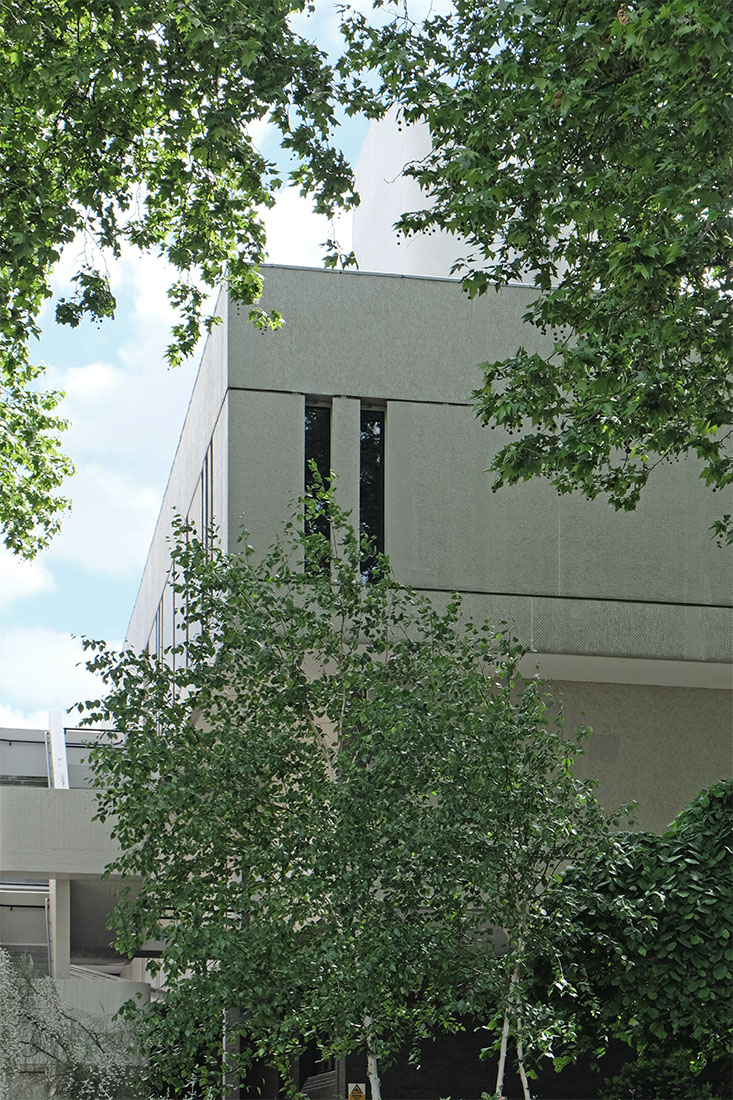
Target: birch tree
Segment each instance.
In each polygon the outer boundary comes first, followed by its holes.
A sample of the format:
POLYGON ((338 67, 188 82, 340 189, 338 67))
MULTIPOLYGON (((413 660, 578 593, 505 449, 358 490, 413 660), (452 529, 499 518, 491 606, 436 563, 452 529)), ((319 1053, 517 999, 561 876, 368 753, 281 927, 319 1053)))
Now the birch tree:
MULTIPOLYGON (((517 1040, 517 979, 506 990, 506 973, 522 955, 525 927, 515 895, 533 896, 569 852, 557 827, 546 843, 547 814, 532 824, 539 806, 525 797, 566 764, 571 745, 548 720, 543 690, 515 674, 522 649, 502 632, 465 621, 458 599, 441 611, 394 580, 385 559, 376 564, 366 584, 359 567, 363 551, 344 514, 326 494, 307 500, 308 523, 296 518, 264 559, 245 546, 234 556, 206 546, 183 526, 171 551, 181 641, 162 657, 89 643, 91 667, 105 679, 110 694, 89 706, 89 721, 112 721, 123 740, 93 750, 101 819, 110 819, 123 853, 110 869, 119 874, 144 876, 140 893, 122 900, 115 917, 119 949, 131 956, 148 936, 160 941, 168 991, 163 1031, 182 1082, 195 1071, 193 1049, 206 1031, 214 1037, 226 1009, 239 1009, 242 1070, 258 1058, 278 1067, 286 1080, 289 1065, 314 1040, 326 1056, 364 1051, 373 1100, 380 1099, 380 1069, 423 1037, 460 1025, 461 1017, 507 1014, 517 1040), (511 964, 497 954, 495 927, 510 917, 511 964), (329 534, 314 518, 326 510, 329 534), (533 852, 526 874, 522 846, 533 852)), ((565 799, 564 816, 596 848, 603 830, 595 802, 580 786, 554 783, 545 800, 565 799)))

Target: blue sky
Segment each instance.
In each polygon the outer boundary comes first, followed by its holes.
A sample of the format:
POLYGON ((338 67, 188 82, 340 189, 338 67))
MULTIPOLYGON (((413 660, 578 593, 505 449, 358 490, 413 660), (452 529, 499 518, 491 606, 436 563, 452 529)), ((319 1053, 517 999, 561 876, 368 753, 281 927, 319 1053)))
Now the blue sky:
MULTIPOLYGON (((98 685, 83 666, 82 636, 123 641, 202 350, 201 346, 187 363, 171 372, 163 360, 173 317, 165 292, 173 277, 159 257, 128 251, 108 265, 118 302, 117 317, 99 327, 87 324, 72 330, 57 326, 53 320, 54 300, 41 317, 43 335, 33 357, 47 364, 46 385, 67 393, 60 411, 72 424, 65 434, 65 451, 75 463, 77 473, 64 487, 74 506, 55 542, 32 563, 20 561, 0 546, 0 726, 45 728, 49 710, 63 710, 98 694, 98 685)), ((309 201, 293 189, 285 189, 273 209, 265 213, 269 262, 319 267, 322 261, 322 242, 335 235, 343 251, 352 248, 349 216, 334 227, 312 213, 309 201)), ((294 27, 333 57, 339 52, 339 18, 334 0, 316 0, 315 14, 293 16, 294 27)), ((368 128, 364 119, 344 119, 338 143, 354 165, 368 128)), ((70 278, 78 268, 78 246, 67 247, 54 274, 55 297, 70 293, 70 278)), ((253 127, 251 136, 264 155, 283 165, 274 130, 265 120, 253 127)), ((412 20, 448 8, 452 0, 409 0, 412 20)), ((371 13, 372 0, 352 0, 352 6, 371 13)), ((381 8, 375 18, 388 18, 389 8, 381 8)))
MULTIPOLYGON (((32 563, 25 563, 0 548, 0 726, 45 727, 48 709, 65 709, 96 694, 97 685, 83 666, 80 636, 99 637, 118 643, 124 636, 195 376, 201 349, 183 366, 171 371, 165 364, 163 355, 173 317, 165 294, 170 276, 160 258, 128 252, 109 266, 118 300, 117 318, 98 327, 87 323, 73 330, 55 325, 52 301, 42 317, 43 336, 33 356, 47 365, 46 385, 66 392, 62 413, 72 422, 63 442, 78 471, 64 488, 74 505, 54 543, 32 563)), ((331 235, 327 221, 312 214, 309 202, 293 190, 286 190, 266 217, 270 262, 319 266, 322 256, 321 242, 331 235)), ((322 7, 315 20, 298 19, 305 32, 331 51, 337 31, 333 7, 322 7)), ((53 277, 57 295, 68 291, 78 249, 68 247, 53 277)), ((356 159, 367 126, 358 119, 345 125, 342 145, 350 159, 356 159)), ((255 137, 265 154, 275 155, 274 136, 264 123, 255 137)), ((337 229, 341 244, 350 247, 350 229, 347 221, 337 229)))
MULTIPOLYGON (((159 258, 128 253, 114 266, 113 279, 119 299, 115 321, 68 330, 53 323, 51 306, 43 318, 43 337, 33 356, 47 365, 46 383, 67 393, 60 410, 71 422, 63 443, 78 471, 63 490, 74 502, 59 536, 33 563, 27 563, 0 549, 0 726, 44 726, 48 709, 64 709, 96 692, 94 681, 82 667, 81 636, 123 640, 202 350, 182 366, 170 371, 163 359, 173 316, 165 294, 169 275, 159 258)), ((309 201, 288 189, 267 216, 270 261, 317 266, 322 258, 321 242, 330 234, 327 221, 311 213, 309 201)), ((72 270, 73 252, 63 257, 55 279, 57 291, 63 293, 72 270)), ((339 228, 339 237, 348 244, 349 226, 339 228)))

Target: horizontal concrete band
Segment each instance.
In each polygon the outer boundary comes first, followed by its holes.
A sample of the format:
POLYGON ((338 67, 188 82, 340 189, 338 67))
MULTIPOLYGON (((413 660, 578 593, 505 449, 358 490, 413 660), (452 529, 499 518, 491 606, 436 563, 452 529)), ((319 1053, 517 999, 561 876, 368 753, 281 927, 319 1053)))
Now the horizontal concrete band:
MULTIPOLYGON (((561 596, 467 592, 456 585, 461 602, 461 620, 479 623, 487 620, 495 625, 506 624, 506 629, 533 652, 566 656, 582 655, 590 660, 641 662, 640 667, 659 665, 700 666, 709 663, 722 669, 731 669, 733 633, 733 613, 727 608, 621 600, 574 599, 561 596)), ((453 599, 453 594, 423 586, 420 590, 440 610, 453 599)), ((594 681, 598 677, 584 672, 579 678, 594 681)), ((623 680, 617 682, 657 683, 649 680, 623 680)), ((696 680, 693 686, 706 686, 706 682, 696 680)), ((718 686, 730 687, 730 679, 718 686)), ((417 588, 410 576, 406 582, 417 588)), ((675 686, 675 682, 664 680, 664 684, 675 686)))
POLYGON ((524 676, 530 676, 537 672, 544 678, 553 680, 694 688, 733 690, 733 665, 726 663, 645 659, 605 656, 594 656, 574 654, 554 654, 531 652, 524 657, 519 668, 524 676))
POLYGON ((110 836, 111 824, 92 820, 96 810, 96 798, 93 792, 78 789, 66 790, 7 786, 0 789, 0 875, 23 874, 45 877, 98 877, 119 854, 119 846, 110 836))

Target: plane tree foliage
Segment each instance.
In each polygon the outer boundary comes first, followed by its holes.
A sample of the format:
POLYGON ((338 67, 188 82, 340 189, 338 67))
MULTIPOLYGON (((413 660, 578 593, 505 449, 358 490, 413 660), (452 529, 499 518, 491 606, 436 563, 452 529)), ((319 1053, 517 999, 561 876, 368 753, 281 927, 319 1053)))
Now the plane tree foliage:
MULTIPOLYGON (((33 364, 29 344, 38 333, 39 310, 52 293, 50 273, 63 248, 75 242, 80 254, 71 294, 56 303, 56 320, 73 327, 86 317, 98 322, 115 314, 115 298, 104 259, 126 246, 163 253, 177 274, 168 294, 179 313, 167 355, 173 365, 189 352, 213 318, 203 315, 206 289, 225 282, 234 299, 251 304, 261 291, 257 265, 264 255, 264 234, 258 209, 271 205, 280 180, 277 170, 258 149, 253 126, 267 122, 280 132, 282 144, 294 156, 293 182, 315 196, 315 207, 324 213, 353 200, 349 169, 331 143, 335 104, 333 73, 319 48, 293 30, 288 17, 311 6, 306 0, 4 0, 0 13, 0 509, 0 528, 10 549, 30 558, 54 535, 66 503, 56 492, 72 466, 60 451, 59 393, 39 393, 41 368, 33 364)), ((254 310, 253 319, 264 325, 278 323, 277 315, 254 310)))
MULTIPOLYGON (((546 340, 534 340, 504 360, 483 363, 485 382, 475 395, 476 410, 484 424, 500 426, 514 435, 492 461, 496 487, 543 475, 562 493, 578 490, 591 498, 603 492, 615 509, 633 509, 654 466, 690 454, 700 459, 702 479, 715 491, 733 482, 731 435, 733 319, 733 8, 716 0, 642 0, 609 4, 594 0, 462 0, 415 23, 407 6, 385 4, 381 26, 357 12, 346 20, 354 69, 373 68, 382 103, 395 105, 400 119, 429 126, 433 152, 407 168, 426 195, 425 207, 404 214, 397 224, 405 235, 439 229, 455 234, 462 255, 455 265, 470 296, 519 280, 539 288, 524 317, 546 340)), ((719 539, 733 537, 729 514, 714 524, 719 539)), ((365 103, 374 101, 374 90, 361 88, 365 103)))
MULTIPOLYGON (((429 198, 429 208, 403 215, 405 233, 444 228, 466 243, 458 268, 471 295, 516 279, 535 281, 540 291, 526 317, 549 341, 485 366, 485 384, 475 397, 480 418, 515 434, 493 461, 497 486, 544 474, 563 492, 606 493, 614 508, 633 508, 654 465, 690 453, 699 457, 704 481, 715 490, 731 482, 731 171, 733 14, 716 0, 669 0, 604 6, 597 0, 462 2, 412 23, 409 5, 378 2, 376 16, 345 12, 346 50, 335 68, 291 26, 290 14, 311 8, 309 0, 4 0, 0 29, 0 526, 9 548, 30 557, 54 534, 66 503, 57 491, 72 467, 60 452, 59 394, 42 392, 29 347, 61 248, 79 238, 80 259, 71 294, 56 303, 57 320, 70 325, 113 316, 115 301, 102 253, 118 254, 125 245, 163 252, 177 273, 169 294, 180 314, 167 355, 175 364, 213 321, 204 315, 204 289, 225 281, 235 300, 256 301, 264 242, 258 208, 272 203, 279 173, 256 146, 253 127, 268 120, 294 158, 293 181, 312 194, 321 212, 354 202, 350 170, 331 142, 336 105, 374 117, 395 104, 406 121, 425 120, 432 135, 433 153, 410 170, 429 198)), ((730 516, 715 524, 720 538, 731 534, 730 516)), ((255 309, 252 317, 265 326, 279 319, 255 309)))
MULTIPOLYGON (((172 548, 172 580, 178 614, 177 642, 162 654, 116 650, 89 641, 90 667, 104 678, 109 694, 87 706, 90 723, 111 722, 120 736, 93 748, 101 820, 110 820, 122 853, 109 870, 124 877, 143 876, 139 892, 122 899, 114 918, 120 951, 133 956, 148 937, 160 942, 168 990, 164 1010, 142 1018, 161 1075, 189 1081, 204 1037, 219 1034, 224 1013, 239 1010, 228 1034, 241 1033, 240 1069, 257 1060, 278 1067, 286 1080, 291 1062, 314 1040, 325 1056, 364 1051, 373 1095, 379 1097, 379 1069, 423 1037, 455 1027, 469 1014, 492 1029, 503 1054, 551 1044, 554 1022, 533 1008, 523 957, 542 952, 554 976, 557 966, 543 897, 557 890, 561 866, 610 846, 608 824, 588 786, 575 778, 571 767, 579 745, 553 716, 542 684, 520 679, 516 667, 523 650, 500 631, 466 622, 455 599, 442 610, 394 581, 386 562, 374 560, 368 584, 361 573, 362 549, 345 516, 329 498, 310 499, 306 535, 299 517, 263 559, 246 547, 236 556, 206 546, 183 526, 172 548)), ((556 924, 592 903, 570 888, 556 924)))

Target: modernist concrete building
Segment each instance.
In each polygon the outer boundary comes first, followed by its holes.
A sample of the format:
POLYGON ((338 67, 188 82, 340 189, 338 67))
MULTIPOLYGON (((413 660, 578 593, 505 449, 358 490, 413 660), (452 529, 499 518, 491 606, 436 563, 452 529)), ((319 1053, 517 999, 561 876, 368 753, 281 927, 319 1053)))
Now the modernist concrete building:
MULTIPOLYGON (((703 489, 693 462, 658 469, 636 513, 614 514, 605 503, 560 495, 541 481, 493 494, 486 468, 502 437, 478 425, 469 397, 479 381, 478 362, 507 355, 520 342, 531 347, 537 338, 519 320, 533 291, 518 285, 471 303, 454 280, 277 267, 266 269, 264 305, 280 308, 287 320, 282 330, 263 334, 248 324, 246 311, 222 302, 223 323, 208 341, 127 635, 134 647, 162 649, 173 640, 174 605, 168 580, 171 519, 176 512, 204 525, 213 518, 225 548, 235 549, 243 524, 257 553, 269 547, 303 490, 307 458, 315 456, 335 470, 340 501, 382 542, 399 580, 442 602, 458 589, 469 615, 506 623, 531 650, 524 669, 547 676, 569 724, 588 723, 595 729, 582 768, 600 782, 600 796, 610 808, 636 799, 638 827, 662 830, 697 790, 730 772, 733 705, 733 574, 730 555, 713 545, 708 527, 729 506, 703 489)), ((409 1078, 384 1076, 385 1094, 409 1098, 455 1094, 458 1068, 471 1064, 469 1052, 459 1047, 434 1056, 429 1070, 409 1078)), ((345 1097, 347 1080, 365 1080, 354 1060, 319 1073, 317 1065, 301 1067, 301 1083, 316 1100, 345 1097)), ((480 1095, 479 1062, 461 1082, 460 1096, 480 1095)))
POLYGON ((208 341, 128 632, 132 645, 158 647, 172 641, 173 605, 167 580, 170 524, 174 512, 218 523, 223 544, 233 549, 244 524, 256 551, 266 550, 303 491, 309 409, 325 409, 330 437, 330 459, 341 499, 358 518, 365 424, 380 434, 384 492, 377 503, 384 544, 398 579, 441 600, 459 590, 470 614, 506 622, 533 653, 526 666, 550 679, 571 723, 581 716, 596 729, 584 764, 601 782, 601 795, 611 806, 636 798, 641 827, 661 829, 699 788, 728 772, 730 764, 733 572, 729 556, 711 541, 709 526, 727 505, 703 489, 692 462, 659 469, 636 513, 615 514, 602 502, 561 495, 539 481, 493 494, 486 468, 502 438, 478 424, 469 401, 482 358, 505 356, 521 341, 530 347, 536 336, 518 321, 533 291, 517 286, 471 303, 455 281, 301 269, 267 268, 264 303, 282 309, 288 321, 280 331, 262 334, 247 323, 247 311, 222 303, 224 321, 208 341))
MULTIPOLYGON (((202 526, 216 521, 224 547, 234 549, 243 524, 257 553, 267 549, 303 490, 307 458, 316 454, 336 472, 339 499, 377 538, 390 557, 396 577, 440 602, 458 590, 469 614, 505 622, 531 650, 524 669, 548 677, 569 723, 590 724, 595 730, 583 767, 600 781, 600 796, 610 807, 636 799, 639 827, 661 830, 698 789, 730 772, 733 705, 733 562, 711 541, 710 524, 733 504, 704 490, 694 461, 658 468, 635 514, 613 513, 604 502, 559 495, 541 481, 493 494, 487 468, 503 437, 478 425, 469 398, 480 380, 479 362, 510 355, 521 342, 532 351, 542 339, 519 320, 535 291, 518 285, 470 302, 453 279, 435 277, 460 250, 455 241, 415 242, 402 252, 384 225, 409 204, 409 193, 391 194, 385 180, 396 174, 369 149, 361 175, 365 195, 357 245, 366 264, 412 275, 266 267, 263 305, 277 307, 287 319, 281 331, 262 333, 248 323, 246 311, 221 301, 222 324, 212 332, 204 354, 128 630, 131 645, 161 650, 172 641, 175 608, 168 578, 171 519, 178 512, 202 526)), ((129 994, 125 982, 143 978, 141 964, 114 958, 103 925, 111 888, 97 879, 114 848, 101 827, 91 824, 92 794, 75 788, 64 763, 76 742, 57 731, 51 737, 51 767, 47 781, 43 730, 35 738, 10 731, 7 745, 0 859, 6 912, 0 942, 34 946, 36 957, 64 982, 84 982, 94 966, 117 979, 111 999, 129 994), (19 930, 16 904, 37 905, 34 934, 19 930), (33 756, 42 787, 22 783, 22 754, 33 756)), ((415 155, 394 132, 381 146, 397 163, 415 155)), ((345 1096, 344 1066, 317 1083, 330 1096, 345 1096)), ((451 1089, 434 1081, 435 1096, 451 1089)))
MULTIPOLYGON (((15 960, 31 961, 36 974, 53 976, 65 1007, 85 1015, 111 1017, 130 999, 150 1000, 152 984, 141 960, 127 961, 116 954, 107 922, 117 889, 116 880, 101 880, 105 868, 119 851, 107 827, 93 820, 97 805, 86 760, 89 732, 64 728, 61 713, 51 713, 46 730, 0 728, 0 946, 15 960)), ((45 1059, 41 1054, 28 1058, 27 1073, 11 1082, 10 1100, 41 1100, 48 1095, 42 1073, 45 1059)))

